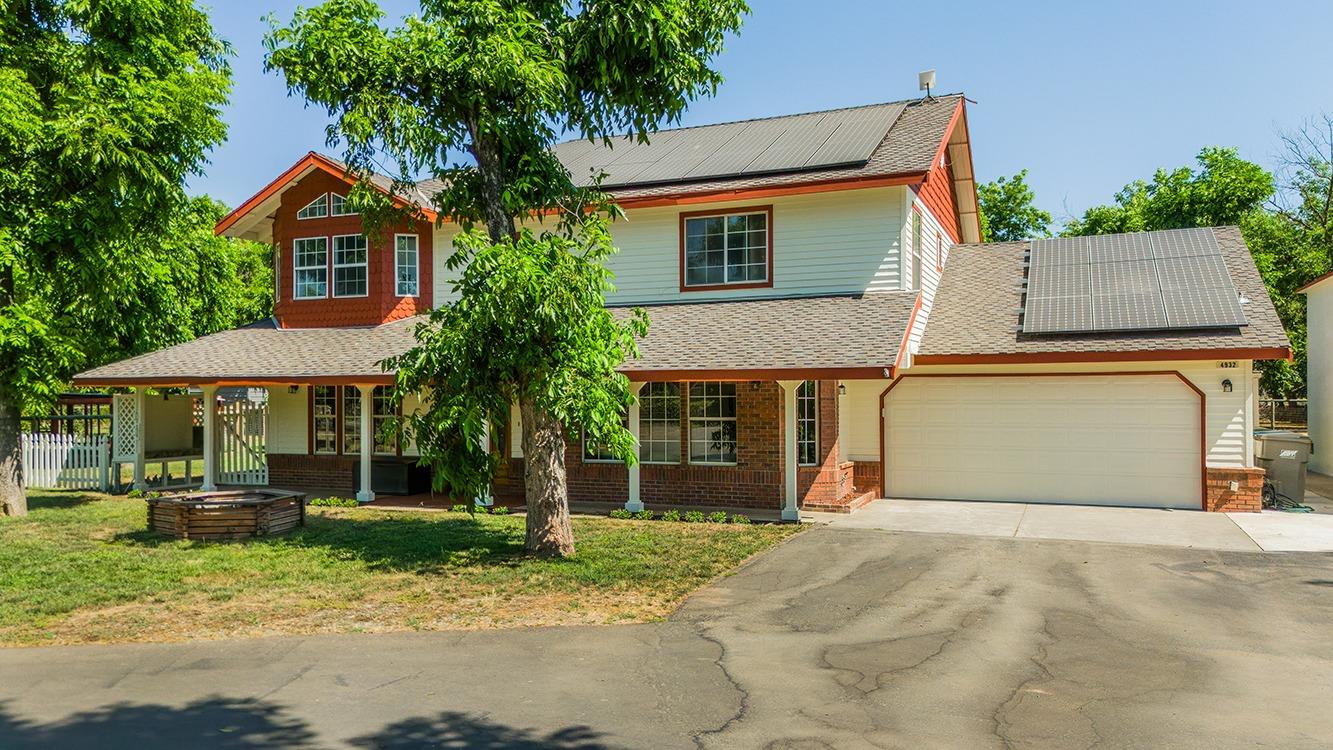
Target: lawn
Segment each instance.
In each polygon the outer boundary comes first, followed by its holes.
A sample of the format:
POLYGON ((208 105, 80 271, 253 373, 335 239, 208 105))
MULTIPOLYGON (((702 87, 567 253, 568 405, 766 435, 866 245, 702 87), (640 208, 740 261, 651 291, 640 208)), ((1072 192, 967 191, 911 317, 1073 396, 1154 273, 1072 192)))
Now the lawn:
POLYGON ((800 530, 796 526, 708 524, 578 517, 573 521, 578 554, 567 560, 540 560, 522 555, 523 517, 354 509, 310 508, 306 527, 290 535, 234 542, 187 542, 148 533, 143 501, 86 493, 33 491, 30 495, 31 514, 23 518, 0 518, 0 646, 70 643, 189 640, 295 633, 459 629, 648 621, 666 616, 688 593, 800 530))

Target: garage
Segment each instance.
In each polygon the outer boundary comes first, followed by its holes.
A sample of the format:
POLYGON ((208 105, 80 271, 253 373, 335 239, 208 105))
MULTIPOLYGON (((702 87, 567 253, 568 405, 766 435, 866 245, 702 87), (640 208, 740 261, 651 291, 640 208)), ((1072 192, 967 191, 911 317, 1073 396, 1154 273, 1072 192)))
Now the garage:
POLYGON ((885 497, 1061 503, 1199 509, 1202 495, 1201 422, 1202 395, 1176 373, 1068 375, 904 375, 884 395, 885 497))

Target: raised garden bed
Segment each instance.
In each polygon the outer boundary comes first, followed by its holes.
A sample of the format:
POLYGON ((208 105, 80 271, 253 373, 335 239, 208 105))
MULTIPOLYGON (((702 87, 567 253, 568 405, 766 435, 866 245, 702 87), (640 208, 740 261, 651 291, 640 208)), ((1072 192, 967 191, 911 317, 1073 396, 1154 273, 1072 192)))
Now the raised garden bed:
POLYGON ((305 524, 305 494, 278 490, 254 489, 171 495, 147 498, 149 527, 155 532, 184 539, 234 539, 283 533, 305 524))

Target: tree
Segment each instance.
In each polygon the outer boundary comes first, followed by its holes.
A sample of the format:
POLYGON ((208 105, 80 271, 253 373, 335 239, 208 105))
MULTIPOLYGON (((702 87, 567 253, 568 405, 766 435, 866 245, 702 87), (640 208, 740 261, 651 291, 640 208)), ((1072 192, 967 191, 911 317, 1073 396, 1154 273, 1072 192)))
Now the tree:
MULTIPOLYGON (((567 238, 557 242, 553 234, 515 239, 518 219, 585 202, 571 176, 549 150, 562 132, 590 139, 606 139, 621 131, 643 140, 664 122, 678 121, 691 98, 714 92, 722 77, 710 65, 728 33, 737 31, 747 7, 742 0, 624 0, 620 2, 569 3, 563 0, 422 0, 420 13, 392 29, 381 26, 382 12, 372 0, 332 0, 297 13, 287 27, 274 26, 266 38, 268 69, 281 71, 292 91, 325 108, 335 120, 329 129, 330 143, 343 142, 348 169, 359 178, 392 164, 396 191, 408 194, 408 176, 438 177, 443 185, 431 200, 440 215, 468 227, 481 222, 496 256, 471 246, 471 263, 486 259, 499 269, 525 267, 535 273, 574 272, 562 262, 535 263, 530 256, 543 252, 599 255, 590 226, 566 222, 567 238)), ((512 351, 504 359, 523 369, 498 376, 495 370, 464 371, 438 355, 451 336, 420 330, 417 350, 403 363, 430 368, 438 379, 471 394, 492 394, 466 402, 436 394, 427 403, 437 425, 464 425, 469 438, 484 420, 500 420, 499 403, 511 383, 523 417, 529 551, 547 556, 572 553, 564 463, 565 431, 618 425, 602 435, 626 462, 635 460, 617 410, 624 406, 615 372, 622 330, 607 325, 569 342, 587 348, 573 357, 537 333, 563 313, 551 309, 549 319, 523 314, 535 329, 513 343, 538 341, 546 349, 527 359, 512 351), (571 363, 595 362, 601 377, 573 371, 571 363)), ((375 225, 385 223, 388 204, 363 187, 351 199, 375 225)), ((498 292, 549 305, 527 294, 554 287, 532 278, 530 285, 498 287, 498 292)), ((475 310, 491 308, 490 291, 477 291, 475 310)), ((465 453, 478 468, 467 483, 478 482, 484 468, 476 453, 465 453)), ((401 383, 424 381, 419 372, 399 372, 401 383)), ((477 331, 485 326, 459 323, 457 331, 477 331)), ((448 318, 435 321, 441 332, 452 330, 448 318)), ((462 478, 445 463, 440 475, 462 478)))
POLYGON ((213 32, 205 14, 187 0, 104 0, 94 3, 65 0, 0 0, 0 251, 0 502, 6 514, 26 513, 19 449, 19 404, 52 397, 78 368, 99 359, 117 338, 108 332, 132 332, 145 310, 132 298, 142 267, 133 238, 160 235, 184 202, 184 178, 201 170, 207 151, 226 135, 219 113, 229 89, 228 48, 213 32))
POLYGON ((1035 205, 1035 193, 1026 182, 1027 171, 1025 168, 1010 178, 1002 176, 991 182, 979 185, 977 189, 982 237, 985 242, 1006 241, 1016 241, 1036 237, 1049 237, 1052 216, 1035 205))

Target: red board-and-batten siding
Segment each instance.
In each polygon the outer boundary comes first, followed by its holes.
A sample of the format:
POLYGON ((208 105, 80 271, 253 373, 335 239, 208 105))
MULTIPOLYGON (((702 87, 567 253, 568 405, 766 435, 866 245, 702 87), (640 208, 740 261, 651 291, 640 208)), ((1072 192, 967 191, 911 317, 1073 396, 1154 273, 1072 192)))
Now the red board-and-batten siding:
POLYGON ((314 170, 283 193, 280 206, 275 214, 273 229, 274 242, 278 249, 277 264, 279 291, 274 314, 284 328, 330 327, 376 325, 411 316, 429 309, 434 293, 432 282, 432 225, 427 221, 397 224, 379 236, 369 235, 367 258, 368 294, 364 297, 332 297, 331 242, 329 247, 330 263, 328 296, 322 299, 293 299, 293 240, 305 237, 326 237, 363 233, 362 217, 355 215, 298 220, 297 211, 329 191, 346 196, 349 189, 347 182, 323 171, 314 170), (394 234, 414 234, 418 236, 418 264, 419 292, 415 297, 400 297, 396 293, 394 234))

